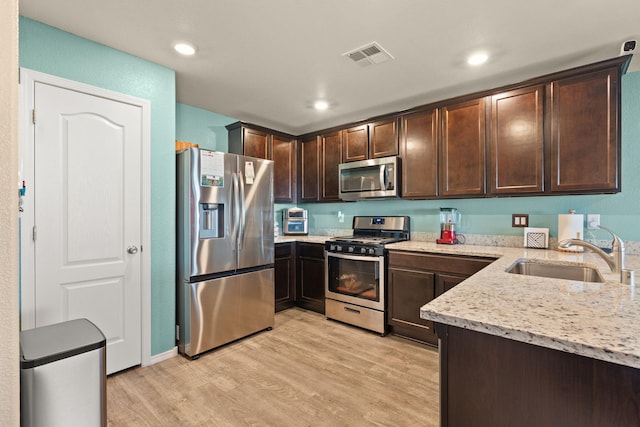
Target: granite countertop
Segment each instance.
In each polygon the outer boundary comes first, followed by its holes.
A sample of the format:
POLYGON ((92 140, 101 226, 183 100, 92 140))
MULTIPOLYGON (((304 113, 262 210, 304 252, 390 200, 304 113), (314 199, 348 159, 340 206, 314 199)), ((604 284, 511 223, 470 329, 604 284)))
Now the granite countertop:
POLYGON ((275 238, 275 244, 281 243, 298 242, 319 243, 324 244, 328 240, 332 238, 331 236, 307 235, 280 235, 275 238))
MULTIPOLYGON (((598 256, 590 252, 578 253, 566 253, 553 250, 466 245, 438 245, 430 242, 408 241, 386 245, 391 250, 492 257, 498 258, 495 262, 421 308, 421 317, 441 323, 464 328, 632 367, 640 368, 640 295, 636 296, 635 287, 619 283, 619 275, 611 273, 606 263, 598 256), (596 283, 553 279, 507 273, 505 270, 520 258, 583 264, 597 267, 607 283, 596 283)), ((626 267, 640 271, 640 255, 626 256, 626 267)), ((640 283, 640 276, 635 280, 640 283)))

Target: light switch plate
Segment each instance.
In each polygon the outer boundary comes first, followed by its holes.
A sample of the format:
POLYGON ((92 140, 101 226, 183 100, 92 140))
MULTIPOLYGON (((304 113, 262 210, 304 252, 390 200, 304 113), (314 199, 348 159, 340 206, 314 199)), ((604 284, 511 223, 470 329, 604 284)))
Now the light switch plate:
POLYGON ((528 227, 529 225, 529 215, 527 214, 512 214, 512 227, 517 227, 521 228, 528 227))

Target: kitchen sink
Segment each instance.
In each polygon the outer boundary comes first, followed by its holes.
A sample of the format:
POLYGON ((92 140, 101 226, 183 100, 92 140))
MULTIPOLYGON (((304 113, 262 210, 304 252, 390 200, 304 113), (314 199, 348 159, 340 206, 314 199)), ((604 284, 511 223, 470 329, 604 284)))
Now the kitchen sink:
POLYGON ((562 263, 544 262, 536 260, 519 259, 505 271, 509 273, 550 278, 579 281, 604 283, 605 281, 599 271, 595 268, 583 265, 562 263))

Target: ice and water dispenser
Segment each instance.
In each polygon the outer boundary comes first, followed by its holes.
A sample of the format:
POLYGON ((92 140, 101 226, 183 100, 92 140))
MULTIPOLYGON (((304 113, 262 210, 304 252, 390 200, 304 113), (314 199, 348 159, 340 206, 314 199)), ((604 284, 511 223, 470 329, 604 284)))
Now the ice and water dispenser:
POLYGON ((199 231, 200 238, 219 238, 224 237, 224 204, 210 203, 199 203, 199 214, 200 218, 199 231))

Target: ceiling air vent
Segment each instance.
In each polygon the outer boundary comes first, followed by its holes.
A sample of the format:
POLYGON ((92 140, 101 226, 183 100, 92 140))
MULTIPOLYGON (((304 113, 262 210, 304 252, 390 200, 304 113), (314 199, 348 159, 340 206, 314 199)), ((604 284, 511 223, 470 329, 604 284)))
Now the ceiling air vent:
POLYGON ((384 62, 395 58, 390 54, 381 46, 377 42, 373 42, 343 54, 341 55, 348 57, 360 66, 367 66, 384 62))

